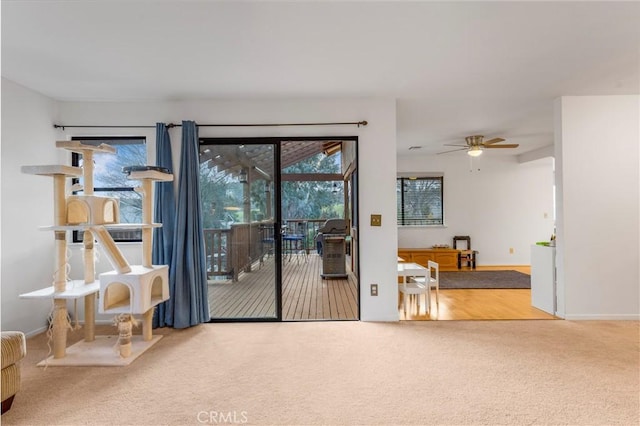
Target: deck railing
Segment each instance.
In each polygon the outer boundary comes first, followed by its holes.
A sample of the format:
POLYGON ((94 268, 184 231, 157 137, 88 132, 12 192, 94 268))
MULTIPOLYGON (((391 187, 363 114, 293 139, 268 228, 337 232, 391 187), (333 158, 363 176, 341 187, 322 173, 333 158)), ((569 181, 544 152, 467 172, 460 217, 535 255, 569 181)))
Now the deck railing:
POLYGON ((220 277, 231 278, 233 275, 233 266, 229 261, 229 245, 232 229, 204 229, 205 249, 206 253, 207 271, 207 278, 220 277))
POLYGON ((223 278, 237 280, 239 272, 250 272, 253 264, 266 254, 265 240, 266 224, 261 222, 253 222, 249 224, 241 223, 231 225, 230 229, 205 229, 204 233, 207 264, 207 279, 223 278))
MULTIPOLYGON (((214 279, 220 277, 236 281, 241 271, 250 272, 253 264, 269 254, 273 254, 274 242, 273 224, 269 222, 254 222, 250 223, 240 223, 231 225, 230 229, 205 229, 204 232, 208 279, 214 279)), ((319 229, 324 223, 326 219, 288 219, 283 222, 282 234, 293 234, 302 236, 302 249, 309 253, 316 249, 315 237, 319 229)))

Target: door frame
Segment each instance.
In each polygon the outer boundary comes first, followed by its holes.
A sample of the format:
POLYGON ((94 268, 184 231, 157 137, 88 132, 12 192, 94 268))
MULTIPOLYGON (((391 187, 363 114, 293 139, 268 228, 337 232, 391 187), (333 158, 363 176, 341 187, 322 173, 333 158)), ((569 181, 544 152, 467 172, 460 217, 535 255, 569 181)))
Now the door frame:
MULTIPOLYGON (((353 185, 351 197, 353 213, 351 227, 356 226, 356 233, 359 233, 359 196, 358 171, 359 161, 358 136, 297 136, 295 137, 199 137, 199 145, 272 145, 274 149, 274 174, 273 178, 274 194, 273 218, 274 232, 282 228, 282 201, 281 178, 282 171, 281 150, 281 142, 286 141, 353 141, 355 145, 355 169, 349 171, 349 176, 355 175, 355 185, 353 185)), ((275 285, 275 303, 276 313, 275 317, 255 318, 211 318, 209 322, 219 323, 224 322, 283 322, 282 313, 282 293, 283 287, 282 264, 282 239, 274 237, 275 285)), ((355 248, 358 254, 355 264, 355 270, 357 294, 357 320, 361 319, 361 306, 360 287, 359 236, 355 242, 355 248)), ((330 319, 321 319, 315 321, 337 321, 330 319)), ((345 209, 349 207, 345 204, 345 209)), ((289 322, 295 320, 285 320, 289 322)))

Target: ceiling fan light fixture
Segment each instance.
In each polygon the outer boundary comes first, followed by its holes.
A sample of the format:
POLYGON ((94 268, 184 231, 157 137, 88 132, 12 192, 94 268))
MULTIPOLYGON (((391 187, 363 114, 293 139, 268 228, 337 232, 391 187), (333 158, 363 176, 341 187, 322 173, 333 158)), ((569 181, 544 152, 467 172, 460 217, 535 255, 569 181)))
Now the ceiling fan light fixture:
POLYGON ((471 146, 467 152, 468 155, 472 157, 476 157, 480 156, 483 152, 480 146, 474 146, 472 148, 471 146))

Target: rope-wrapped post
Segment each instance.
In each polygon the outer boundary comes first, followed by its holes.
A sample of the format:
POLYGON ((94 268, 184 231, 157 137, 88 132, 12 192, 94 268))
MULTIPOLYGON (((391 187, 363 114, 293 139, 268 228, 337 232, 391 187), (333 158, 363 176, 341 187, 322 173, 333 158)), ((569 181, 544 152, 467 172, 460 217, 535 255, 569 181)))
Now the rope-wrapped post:
POLYGON ((54 307, 51 322, 52 320, 53 354, 54 359, 64 358, 66 354, 67 331, 69 327, 68 317, 68 313, 65 299, 54 299, 54 307))
MULTIPOLYGON (((67 317, 68 315, 65 299, 54 299, 54 303, 52 319, 53 349, 53 355, 56 359, 65 357, 68 323, 67 317)), ((67 282, 66 277, 67 252, 66 235, 66 231, 55 231, 55 261, 56 269, 54 277, 54 293, 59 293, 65 291, 67 282)), ((65 225, 66 218, 65 175, 58 174, 53 176, 54 180, 54 225, 65 225)))
POLYGON ((117 344, 120 357, 125 358, 130 357, 132 350, 132 342, 131 344, 133 326, 135 325, 135 321, 131 314, 121 314, 116 316, 115 321, 116 322, 119 334, 118 342, 117 344))
MULTIPOLYGON (((94 236, 89 230, 83 232, 84 254, 84 277, 85 285, 95 282, 94 236)), ((95 340, 95 308, 96 294, 92 293, 84 297, 84 316, 85 320, 84 329, 84 338, 85 342, 91 342, 95 340)))

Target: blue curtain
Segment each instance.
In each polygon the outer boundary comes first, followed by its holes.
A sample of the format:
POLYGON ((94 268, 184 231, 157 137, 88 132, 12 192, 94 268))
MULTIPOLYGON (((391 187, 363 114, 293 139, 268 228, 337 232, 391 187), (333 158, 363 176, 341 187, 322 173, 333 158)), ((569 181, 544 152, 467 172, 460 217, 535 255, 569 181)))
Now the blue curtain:
MULTIPOLYGON (((176 206, 173 182, 156 182, 154 196, 154 222, 164 224, 161 228, 154 228, 152 252, 152 264, 157 265, 169 265, 171 274, 175 225, 175 214, 176 206)), ((164 123, 156 123, 156 165, 166 168, 173 174, 173 165, 169 132, 164 123)), ((172 324, 173 311, 172 306, 172 301, 175 285, 174 280, 170 279, 169 287, 171 299, 158 305, 154 315, 153 327, 164 327, 172 324)))
POLYGON ((199 152, 198 129, 196 123, 192 121, 182 121, 182 139, 175 235, 173 255, 170 272, 175 280, 174 291, 171 295, 173 308, 172 324, 174 328, 185 328, 210 320, 208 300, 204 238, 200 200, 199 179, 199 152))

